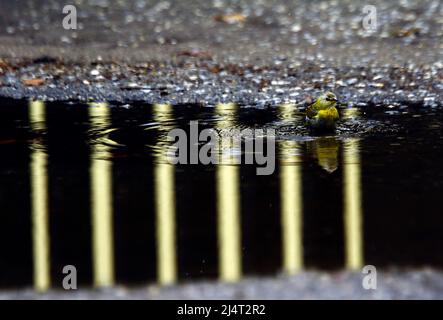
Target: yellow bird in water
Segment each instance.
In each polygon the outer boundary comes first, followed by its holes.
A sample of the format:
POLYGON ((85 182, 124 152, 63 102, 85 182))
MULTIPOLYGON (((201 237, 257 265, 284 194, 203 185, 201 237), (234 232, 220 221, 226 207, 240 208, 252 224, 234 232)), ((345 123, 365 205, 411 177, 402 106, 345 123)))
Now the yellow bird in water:
POLYGON ((339 119, 339 115, 336 108, 337 98, 335 94, 331 92, 326 92, 316 99, 314 103, 307 107, 306 114, 306 120, 307 124, 311 129, 321 131, 331 131, 335 129, 337 120, 339 119))

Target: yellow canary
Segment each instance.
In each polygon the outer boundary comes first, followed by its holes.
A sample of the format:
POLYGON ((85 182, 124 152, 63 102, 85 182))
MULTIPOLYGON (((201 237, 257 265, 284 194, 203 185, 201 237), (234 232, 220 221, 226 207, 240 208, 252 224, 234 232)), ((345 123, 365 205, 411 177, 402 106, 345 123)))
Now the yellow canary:
POLYGON ((336 108, 337 98, 335 94, 331 92, 327 92, 316 99, 314 103, 307 107, 306 114, 306 123, 310 128, 315 130, 330 131, 335 129, 336 123, 339 118, 338 112, 336 108))

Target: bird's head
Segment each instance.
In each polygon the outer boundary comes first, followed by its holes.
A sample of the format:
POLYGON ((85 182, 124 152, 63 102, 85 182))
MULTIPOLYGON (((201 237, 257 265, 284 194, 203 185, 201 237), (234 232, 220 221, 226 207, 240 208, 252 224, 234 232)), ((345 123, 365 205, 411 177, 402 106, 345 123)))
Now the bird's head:
POLYGON ((317 99, 317 103, 322 107, 320 108, 326 108, 335 107, 338 100, 336 96, 333 92, 328 91, 322 95, 317 99))

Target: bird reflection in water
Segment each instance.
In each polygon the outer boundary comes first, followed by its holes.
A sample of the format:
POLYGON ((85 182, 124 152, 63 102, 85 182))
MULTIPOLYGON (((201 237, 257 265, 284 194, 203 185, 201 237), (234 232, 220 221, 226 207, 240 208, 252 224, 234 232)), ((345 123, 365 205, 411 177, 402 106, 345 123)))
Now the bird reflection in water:
POLYGON ((336 171, 338 167, 338 163, 339 141, 334 137, 319 137, 312 141, 309 141, 307 144, 308 153, 315 159, 317 159, 319 165, 325 170, 329 173, 336 171))

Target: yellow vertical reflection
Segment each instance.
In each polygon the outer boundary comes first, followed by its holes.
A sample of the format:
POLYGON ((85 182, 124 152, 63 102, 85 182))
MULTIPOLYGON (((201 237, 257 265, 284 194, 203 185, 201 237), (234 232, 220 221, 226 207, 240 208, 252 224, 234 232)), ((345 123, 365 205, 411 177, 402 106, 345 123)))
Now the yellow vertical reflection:
MULTIPOLYGON (((230 136, 221 136, 218 164, 216 168, 216 185, 218 225, 219 269, 219 276, 222 281, 236 281, 240 279, 242 271, 241 260, 241 240, 239 182, 239 168, 236 164, 236 159, 232 156, 231 149, 235 147, 230 136)), ((217 124, 217 129, 226 129, 233 128, 233 122, 238 107, 234 104, 218 104, 216 107, 216 112, 220 119, 217 124)))
MULTIPOLYGON (((289 274, 293 274, 302 269, 303 265, 302 220, 302 212, 303 208, 302 197, 301 157, 301 151, 297 142, 293 141, 279 141, 280 153, 280 183, 281 215, 283 259, 283 271, 289 274)), ((295 106, 290 104, 280 106, 279 115, 283 122, 293 122, 294 118, 295 106)))
MULTIPOLYGON (((176 256, 176 238, 175 234, 176 230, 175 221, 175 179, 174 166, 168 163, 166 153, 166 147, 162 148, 160 140, 157 145, 160 150, 156 155, 157 157, 154 170, 155 188, 156 221, 157 245, 157 262, 158 282, 163 285, 175 283, 177 279, 176 256)), ((163 130, 172 128, 166 124, 172 121, 172 106, 168 104, 157 104, 153 106, 154 110, 154 119, 159 122, 163 130)))
MULTIPOLYGON (((34 288, 38 291, 46 291, 50 286, 50 259, 49 236, 48 213, 48 187, 47 164, 47 155, 41 148, 38 141, 34 141, 32 144, 31 163, 30 167, 31 175, 32 218, 33 252, 33 257, 34 263, 33 270, 34 288)), ((31 101, 29 105, 29 116, 32 129, 38 131, 45 129, 45 104, 41 101, 31 101)))
POLYGON ((363 242, 362 218, 361 181, 359 150, 359 143, 358 139, 352 138, 344 141, 344 208, 345 238, 346 256, 345 261, 347 269, 359 270, 363 265, 363 242))
MULTIPOLYGON (((112 166, 110 160, 110 153, 108 147, 102 144, 96 144, 92 146, 91 155, 91 169, 90 167, 91 184, 92 218, 93 254, 93 277, 95 287, 101 287, 112 286, 114 282, 113 224, 112 193, 112 166)), ((89 108, 89 113, 91 125, 94 130, 98 130, 106 128, 110 123, 110 109, 106 103, 90 103, 89 108)))

